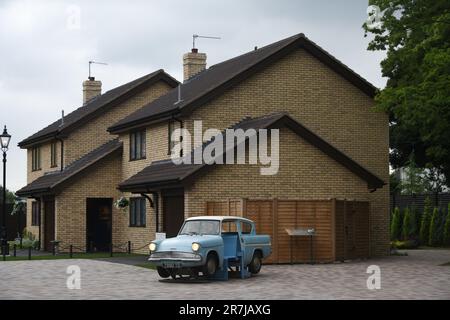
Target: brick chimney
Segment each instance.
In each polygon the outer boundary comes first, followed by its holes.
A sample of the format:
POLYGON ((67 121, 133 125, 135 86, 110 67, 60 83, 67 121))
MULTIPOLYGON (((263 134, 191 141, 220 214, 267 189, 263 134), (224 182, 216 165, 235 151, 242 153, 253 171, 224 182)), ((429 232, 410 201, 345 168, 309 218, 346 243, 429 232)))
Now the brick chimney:
POLYGON ((94 77, 89 77, 89 79, 83 82, 83 105, 85 104, 95 97, 99 95, 101 95, 101 90, 102 82, 100 81, 96 81, 94 77))
POLYGON ((205 53, 199 53, 197 48, 193 48, 191 51, 183 55, 183 60, 184 82, 200 72, 206 69, 206 59, 207 57, 205 53))

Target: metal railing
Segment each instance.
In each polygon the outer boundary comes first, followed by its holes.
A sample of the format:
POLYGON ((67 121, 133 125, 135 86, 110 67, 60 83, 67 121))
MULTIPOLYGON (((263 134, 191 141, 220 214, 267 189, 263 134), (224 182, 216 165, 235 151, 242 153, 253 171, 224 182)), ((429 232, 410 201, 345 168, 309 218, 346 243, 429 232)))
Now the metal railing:
MULTIPOLYGON (((91 243, 85 248, 84 248, 70 244, 64 246, 62 242, 53 242, 49 254, 53 256, 64 255, 68 255, 68 258, 73 258, 75 254, 81 254, 104 253, 109 253, 109 257, 114 257, 114 254, 134 254, 141 253, 141 250, 147 247, 151 242, 145 244, 136 248, 133 248, 133 243, 130 241, 125 241, 127 242, 116 244, 110 243, 108 246, 108 251, 100 251, 94 252, 93 247, 94 249, 93 243, 91 243)), ((14 258, 21 257, 27 257, 27 260, 32 260, 32 256, 36 257, 46 255, 46 251, 41 250, 30 247, 23 249, 22 245, 18 245, 14 243, 12 246, 12 255, 9 256, 14 258), (34 256, 32 252, 36 252, 34 256), (20 251, 20 255, 18 254, 20 251)), ((2 255, 3 261, 6 261, 7 256, 4 254, 2 255)), ((6 252, 4 249, 2 252, 6 252)))

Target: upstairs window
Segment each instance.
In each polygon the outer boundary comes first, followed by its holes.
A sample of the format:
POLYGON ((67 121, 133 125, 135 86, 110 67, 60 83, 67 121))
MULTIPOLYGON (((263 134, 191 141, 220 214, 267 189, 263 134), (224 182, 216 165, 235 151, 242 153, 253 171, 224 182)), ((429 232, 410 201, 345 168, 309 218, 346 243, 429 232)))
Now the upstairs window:
POLYGON ((143 131, 139 131, 131 133, 130 134, 130 160, 134 160, 145 159, 146 157, 146 132, 144 129, 143 131))
POLYGON ((130 204, 129 208, 130 212, 130 224, 129 222, 130 227, 145 227, 146 225, 146 205, 145 198, 143 197, 133 197, 135 198, 130 198, 130 204))
POLYGON ((56 142, 52 142, 51 145, 51 167, 57 167, 57 144, 56 142))
POLYGON ((40 147, 34 147, 32 150, 32 171, 42 170, 41 169, 41 152, 40 147))
POLYGON ((32 217, 31 225, 34 226, 39 226, 40 224, 40 203, 37 201, 33 201, 32 204, 32 217))

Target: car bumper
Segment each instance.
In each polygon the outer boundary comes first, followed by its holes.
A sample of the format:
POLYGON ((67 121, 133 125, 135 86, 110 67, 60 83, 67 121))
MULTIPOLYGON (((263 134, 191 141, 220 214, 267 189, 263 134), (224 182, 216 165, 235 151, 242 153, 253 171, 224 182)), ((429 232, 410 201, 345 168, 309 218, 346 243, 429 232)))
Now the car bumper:
POLYGON ((156 252, 151 254, 148 260, 152 264, 166 268, 173 268, 194 267, 203 265, 203 260, 201 255, 193 253, 187 252, 156 252))

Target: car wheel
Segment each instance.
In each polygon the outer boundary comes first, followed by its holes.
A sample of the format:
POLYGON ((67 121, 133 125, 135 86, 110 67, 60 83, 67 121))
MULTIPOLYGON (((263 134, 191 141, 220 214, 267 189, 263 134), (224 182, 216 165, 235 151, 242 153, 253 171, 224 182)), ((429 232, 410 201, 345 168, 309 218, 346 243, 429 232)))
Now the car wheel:
POLYGON ((162 267, 158 266, 157 269, 157 271, 160 277, 164 278, 168 278, 170 276, 170 272, 166 269, 162 267))
POLYGON ((218 263, 217 264, 217 259, 215 255, 211 254, 208 254, 206 262, 203 268, 203 274, 207 276, 211 276, 216 272, 218 263))
POLYGON ((256 274, 260 272, 262 264, 262 261, 261 256, 259 253, 255 252, 251 261, 249 265, 249 270, 252 274, 256 274))

